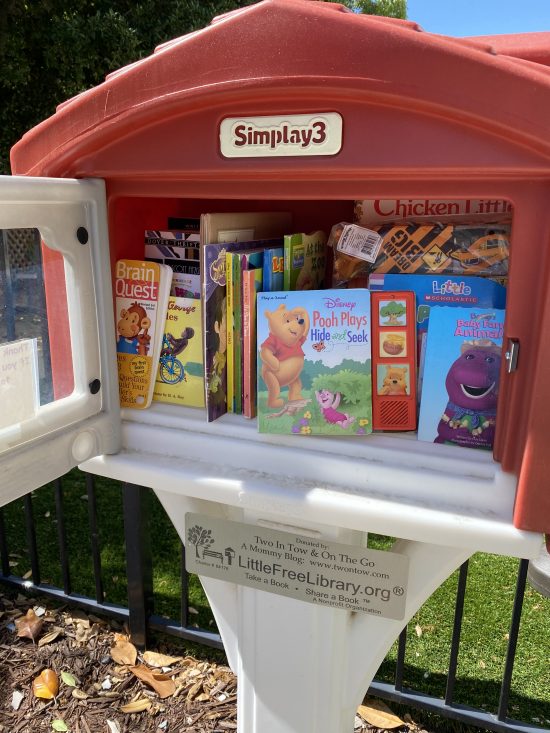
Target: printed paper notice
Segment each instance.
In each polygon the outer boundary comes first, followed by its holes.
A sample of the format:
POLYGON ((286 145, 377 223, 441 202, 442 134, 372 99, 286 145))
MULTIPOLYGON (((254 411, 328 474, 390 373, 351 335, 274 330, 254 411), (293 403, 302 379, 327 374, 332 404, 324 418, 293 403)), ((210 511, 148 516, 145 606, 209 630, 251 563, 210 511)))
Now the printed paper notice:
POLYGON ((36 413, 39 404, 37 343, 36 339, 24 339, 0 345, 0 429, 16 425, 21 422, 33 417, 36 413))
POLYGON ((400 620, 404 618, 408 572, 408 557, 396 553, 369 549, 257 526, 188 513, 186 517, 186 567, 189 572, 223 580, 317 604, 348 610, 364 612, 382 617, 400 620))

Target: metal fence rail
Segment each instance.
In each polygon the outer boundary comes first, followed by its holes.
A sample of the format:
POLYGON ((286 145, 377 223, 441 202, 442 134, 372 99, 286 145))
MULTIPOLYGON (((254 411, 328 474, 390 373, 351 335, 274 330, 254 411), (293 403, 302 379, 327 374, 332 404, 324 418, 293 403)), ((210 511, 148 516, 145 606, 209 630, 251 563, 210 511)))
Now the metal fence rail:
MULTIPOLYGON (((37 546, 32 496, 28 495, 23 499, 24 507, 27 545, 32 577, 27 579, 11 574, 9 562, 9 549, 3 513, 0 509, 0 583, 5 585, 50 597, 127 623, 134 643, 143 647, 150 631, 161 631, 172 636, 222 650, 222 640, 217 633, 196 627, 190 624, 188 575, 185 569, 184 548, 181 542, 181 607, 179 620, 165 618, 154 614, 151 541, 145 499, 149 489, 129 484, 122 485, 122 492, 128 590, 128 605, 124 606, 106 602, 104 596, 95 481, 93 476, 86 475, 89 531, 95 587, 95 599, 72 592, 66 532, 67 519, 64 508, 62 480, 55 482, 55 509, 57 524, 57 540, 63 588, 41 582, 40 560, 37 546)), ((445 695, 442 699, 404 686, 405 661, 407 645, 407 627, 399 636, 393 684, 375 679, 369 690, 373 695, 411 707, 436 713, 441 716, 501 733, 542 733, 550 729, 513 719, 509 714, 509 699, 527 576, 528 561, 521 560, 519 566, 498 707, 494 714, 455 702, 455 691, 469 562, 460 567, 458 580, 445 695)))

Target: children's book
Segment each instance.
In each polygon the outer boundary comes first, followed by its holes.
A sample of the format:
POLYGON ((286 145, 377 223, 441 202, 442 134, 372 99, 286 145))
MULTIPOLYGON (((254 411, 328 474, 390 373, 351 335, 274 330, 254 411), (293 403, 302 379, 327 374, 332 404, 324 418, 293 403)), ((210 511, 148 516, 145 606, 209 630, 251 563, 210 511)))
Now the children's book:
POLYGON ((262 267, 244 270, 242 274, 243 328, 243 413, 245 417, 252 418, 256 416, 256 401, 257 367, 256 360, 257 356, 256 347, 256 305, 257 293, 262 290, 263 275, 262 267))
POLYGON ((355 201, 354 209, 355 221, 361 225, 366 227, 387 222, 411 221, 454 222, 466 221, 470 222, 505 222, 511 220, 513 207, 509 201, 501 199, 372 199, 355 201))
POLYGON ((115 284, 117 331, 117 350, 120 402, 122 407, 129 407, 143 409, 150 405, 153 393, 156 371, 162 343, 162 333, 166 312, 172 275, 170 267, 153 262, 130 260, 118 260, 115 267, 115 284))
POLYGON ((265 292, 272 291, 279 291, 284 289, 284 246, 268 248, 264 251, 264 257, 262 269, 263 273, 262 286, 260 289, 265 292))
POLYGON ((504 309, 506 305, 506 288, 494 281, 486 278, 472 276, 388 274, 372 273, 369 277, 369 290, 374 291, 410 290, 415 293, 416 301, 418 376, 417 391, 420 399, 422 387, 426 340, 430 311, 435 306, 442 306, 504 309))
MULTIPOLYGON (((145 256, 147 260, 169 265, 173 273, 171 289, 171 295, 181 297, 200 298, 200 236, 198 230, 198 219, 197 227, 186 230, 145 230, 145 256)), ((194 221, 189 219, 188 223, 194 221)))
POLYGON ((505 311, 501 309, 479 308, 461 308, 436 306, 431 309, 427 335, 424 370, 424 378, 420 409, 418 436, 420 440, 477 448, 492 449, 494 441, 505 311))
POLYGON ((263 249, 241 251, 226 252, 226 280, 227 302, 227 398, 228 412, 242 414, 242 371, 243 367, 242 356, 243 335, 242 330, 242 275, 243 271, 261 266, 263 260, 263 249))
POLYGON ((272 246, 280 242, 280 236, 273 239, 254 241, 206 244, 201 249, 201 257, 203 300, 205 387, 208 422, 214 420, 227 412, 227 299, 226 276, 226 255, 228 251, 246 251, 260 246, 272 246))
POLYGON ((327 236, 321 231, 316 231, 311 234, 299 233, 284 235, 284 290, 309 290, 322 289, 325 284, 326 254, 327 236))
POLYGON ((321 290, 257 293, 258 388, 257 403, 259 431, 266 433, 317 435, 365 435, 372 431, 371 382, 371 345, 370 292, 365 289, 337 289, 329 291, 321 290))
POLYGON ((290 212, 229 212, 227 213, 209 213, 201 215, 200 234, 200 241, 202 245, 214 243, 250 241, 275 237, 281 237, 290 230, 292 218, 290 212))
POLYGON ((200 299, 169 297, 162 343, 153 396, 154 401, 197 407, 205 407, 204 389, 204 365, 203 361, 201 303, 200 299))

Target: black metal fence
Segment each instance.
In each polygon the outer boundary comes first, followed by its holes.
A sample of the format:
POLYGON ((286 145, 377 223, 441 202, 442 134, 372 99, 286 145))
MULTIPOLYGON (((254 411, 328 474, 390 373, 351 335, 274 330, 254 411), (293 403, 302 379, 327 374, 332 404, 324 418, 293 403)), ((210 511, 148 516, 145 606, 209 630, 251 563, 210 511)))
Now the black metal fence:
MULTIPOLYGON (((154 614, 154 603, 151 540, 146 503, 148 489, 130 484, 122 485, 128 602, 126 606, 105 602, 95 485, 94 476, 86 475, 86 492, 95 594, 95 598, 73 593, 67 545, 66 527, 70 517, 65 516, 62 479, 55 483, 55 509, 62 588, 41 582, 40 558, 36 538, 32 495, 23 498, 30 574, 26 579, 12 574, 9 561, 10 555, 3 511, 0 509, 0 554, 1 570, 0 583, 34 593, 41 594, 126 622, 137 646, 145 646, 150 631, 160 631, 179 638, 223 650, 222 640, 217 633, 196 627, 190 622, 189 577, 185 571, 184 548, 180 542, 181 575, 180 618, 176 620, 154 614)), ((404 685, 405 658, 407 647, 407 628, 399 637, 393 682, 375 679, 369 691, 373 695, 408 706, 436 713, 441 716, 497 732, 540 733, 550 729, 517 720, 509 715, 509 700, 526 584, 528 561, 522 560, 519 565, 500 690, 498 709, 492 713, 455 702, 455 692, 469 563, 464 563, 460 570, 458 579, 445 694, 442 699, 418 690, 407 689, 404 685)), ((533 709, 540 705, 539 701, 533 701, 533 709)))
MULTIPOLYGON (((45 595, 70 604, 126 622, 135 644, 145 646, 150 631, 160 631, 179 638, 223 650, 221 638, 214 632, 196 627, 191 616, 189 597, 189 577, 185 571, 184 546, 180 543, 180 607, 178 620, 155 614, 155 599, 153 591, 153 552, 146 499, 149 490, 135 485, 123 485, 122 506, 127 588, 127 604, 110 603, 106 601, 95 480, 88 474, 85 480, 94 593, 86 596, 73 590, 66 528, 74 519, 65 512, 63 481, 54 484, 54 497, 60 579, 58 587, 42 581, 40 554, 37 540, 32 495, 27 495, 23 500, 27 552, 30 566, 30 577, 13 574, 10 565, 10 549, 3 514, 0 509, 0 582, 7 586, 45 595)), ((460 704, 455 697, 465 597, 469 566, 466 562, 459 572, 444 697, 436 697, 420 690, 407 689, 404 682, 406 676, 407 628, 403 631, 398 642, 392 682, 375 679, 369 691, 380 697, 494 731, 540 732, 546 729, 510 717, 510 695, 527 575, 527 561, 520 561, 497 708, 493 713, 460 704)), ((0 342, 29 337, 37 338, 41 360, 41 403, 51 400, 49 345, 45 315, 45 300, 41 274, 40 237, 36 230, 0 230, 0 342)))

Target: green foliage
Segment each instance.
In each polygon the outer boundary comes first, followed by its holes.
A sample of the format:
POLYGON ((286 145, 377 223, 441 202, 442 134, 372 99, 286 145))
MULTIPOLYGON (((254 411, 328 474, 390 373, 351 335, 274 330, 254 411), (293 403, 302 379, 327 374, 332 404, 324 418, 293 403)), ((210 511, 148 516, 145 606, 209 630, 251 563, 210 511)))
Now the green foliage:
POLYGON ((407 16, 407 4, 406 0, 349 0, 343 3, 355 12, 405 19, 407 16))
POLYGON ((52 114, 57 104, 103 81, 106 74, 151 53, 159 44, 207 25, 213 17, 230 10, 252 4, 253 0, 212 0, 205 2, 194 0, 118 0, 114 3, 110 0, 4 0, 0 21, 0 143, 0 173, 9 173, 9 149, 28 130, 52 114))
MULTIPOLYGON (((105 0, 3 0, 0 24, 0 173, 9 173, 9 150, 24 133, 52 114, 57 105, 77 94, 102 82, 107 74, 152 52, 157 45, 208 25, 213 17, 237 8, 253 4, 259 0, 105 0)), ((354 11, 401 17, 406 15, 406 0, 346 0, 345 4, 354 11)))
POLYGON ((342 399, 342 404, 354 405, 359 402, 364 403, 370 399, 371 387, 370 377, 364 374, 348 369, 343 369, 336 372, 329 373, 318 376, 313 380, 312 387, 312 391, 319 391, 323 389, 327 389, 333 393, 340 392, 342 399))

